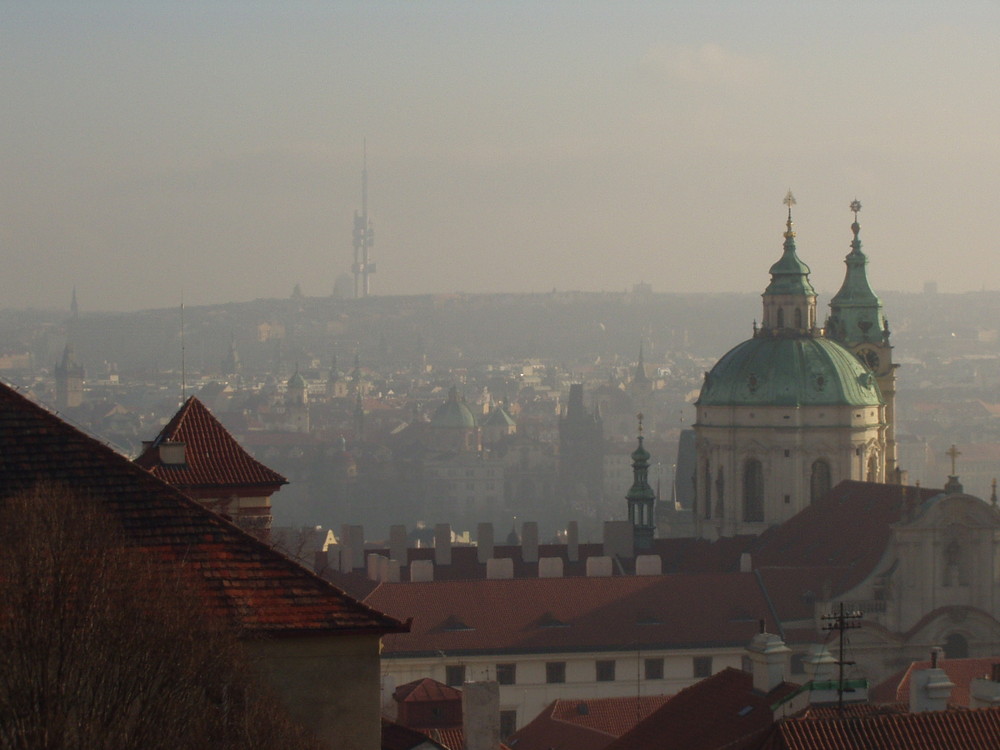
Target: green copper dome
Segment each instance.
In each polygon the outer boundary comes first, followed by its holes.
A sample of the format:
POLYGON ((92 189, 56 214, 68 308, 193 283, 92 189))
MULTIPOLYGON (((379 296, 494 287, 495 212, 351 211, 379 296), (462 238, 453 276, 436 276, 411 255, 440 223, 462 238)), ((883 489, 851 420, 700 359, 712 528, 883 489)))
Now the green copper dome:
POLYGON ((839 341, 852 345, 868 341, 881 341, 888 337, 881 301, 871 287, 866 272, 868 260, 862 249, 862 244, 859 237, 860 227, 856 217, 861 204, 856 200, 850 205, 855 212, 855 220, 851 227, 853 234, 850 253, 845 257, 846 272, 843 284, 830 303, 831 313, 827 326, 827 335, 839 341))
POLYGON ((287 389, 295 389, 304 390, 307 386, 303 377, 299 372, 297 368, 296 370, 287 383, 287 389))
POLYGON ((882 404, 882 398, 873 376, 850 352, 836 342, 818 337, 780 337, 758 336, 740 344, 724 355, 707 375, 697 403, 701 406, 756 405, 798 406, 824 405, 876 406, 882 404))
POLYGON ((456 387, 450 388, 448 400, 436 409, 429 424, 433 427, 450 428, 476 428, 475 416, 463 400, 459 400, 456 387))

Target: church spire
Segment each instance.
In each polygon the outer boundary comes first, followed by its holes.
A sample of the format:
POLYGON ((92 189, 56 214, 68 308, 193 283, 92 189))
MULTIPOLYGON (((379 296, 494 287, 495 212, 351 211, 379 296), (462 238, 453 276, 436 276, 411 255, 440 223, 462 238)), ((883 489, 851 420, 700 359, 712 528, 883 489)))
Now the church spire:
POLYGON ((858 218, 861 204, 856 198, 849 206, 855 217, 851 227, 853 235, 850 253, 845 257, 846 273, 842 286, 830 302, 831 312, 827 327, 827 336, 851 347, 864 342, 884 342, 888 337, 888 330, 883 314, 881 301, 872 289, 867 276, 868 257, 863 253, 858 218))
POLYGON ((811 332, 815 325, 815 313, 816 293, 809 280, 810 269, 797 255, 795 241, 796 234, 793 230, 792 207, 797 203, 790 189, 783 202, 788 207, 782 257, 770 268, 771 282, 763 293, 764 311, 761 334, 800 335, 811 332))
POLYGON ((633 483, 626 496, 629 518, 633 527, 634 543, 635 549, 647 549, 651 547, 655 532, 655 523, 653 514, 655 501, 655 494, 648 482, 648 474, 650 454, 643 446, 643 416, 640 412, 637 416, 638 424, 638 445, 631 455, 633 471, 633 483))

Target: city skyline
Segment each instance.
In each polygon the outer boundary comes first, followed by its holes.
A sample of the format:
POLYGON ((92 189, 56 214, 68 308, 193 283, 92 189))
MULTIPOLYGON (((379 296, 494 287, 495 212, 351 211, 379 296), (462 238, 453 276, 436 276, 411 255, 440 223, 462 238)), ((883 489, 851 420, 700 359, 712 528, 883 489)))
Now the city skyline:
POLYGON ((992 43, 1000 9, 987 3, 861 5, 588 3, 302 3, 286 6, 224 2, 186 8, 163 2, 7 5, 0 9, 7 121, 0 140, 4 160, 0 241, 7 271, 0 286, 6 307, 65 307, 75 285, 84 309, 123 310, 288 296, 297 282, 308 297, 330 295, 336 278, 352 270, 352 213, 361 207, 362 145, 367 139, 370 211, 375 230, 373 295, 538 291, 557 289, 621 290, 642 281, 663 292, 759 291, 767 282, 762 269, 780 255, 785 193, 791 187, 799 251, 824 297, 839 286, 850 241, 851 199, 862 201, 861 234, 876 289, 914 291, 932 279, 946 292, 1000 288, 982 268, 991 244, 990 203, 1000 180, 1000 149, 991 131, 997 107, 987 95, 1000 81, 1000 54, 992 43))

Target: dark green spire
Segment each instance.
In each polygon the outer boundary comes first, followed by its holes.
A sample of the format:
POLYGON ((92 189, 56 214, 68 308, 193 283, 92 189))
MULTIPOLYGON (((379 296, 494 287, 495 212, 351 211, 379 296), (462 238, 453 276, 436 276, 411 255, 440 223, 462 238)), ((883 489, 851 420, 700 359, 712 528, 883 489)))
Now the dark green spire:
POLYGON ((808 278, 810 271, 809 267, 797 256, 795 242, 795 233, 792 228, 791 206, 795 204, 794 197, 789 189, 784 202, 788 209, 788 216, 784 236, 783 255, 770 269, 771 281, 763 295, 805 295, 815 297, 816 293, 808 278))
POLYGON ((643 446, 642 423, 643 415, 637 415, 639 425, 638 446, 632 454, 633 483, 626 496, 628 504, 629 518, 633 526, 634 544, 637 549, 648 549, 651 545, 655 530, 653 512, 656 496, 648 481, 648 474, 650 454, 643 446))
POLYGON ((847 269, 843 284, 831 301, 831 313, 827 327, 827 336, 847 345, 854 345, 867 341, 882 341, 888 334, 883 316, 882 303, 870 286, 866 270, 868 260, 862 249, 862 244, 859 237, 860 230, 857 215, 861 208, 860 202, 855 199, 850 206, 855 218, 851 226, 853 234, 851 250, 845 258, 847 269))

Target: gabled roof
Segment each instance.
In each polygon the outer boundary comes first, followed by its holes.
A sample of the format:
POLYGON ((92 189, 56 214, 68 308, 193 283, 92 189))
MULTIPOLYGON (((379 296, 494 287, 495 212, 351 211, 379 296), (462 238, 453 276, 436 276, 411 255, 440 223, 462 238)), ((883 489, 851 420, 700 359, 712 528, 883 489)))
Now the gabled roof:
POLYGON ((669 700, 670 696, 660 695, 656 696, 626 697, 578 700, 566 699, 553 701, 534 719, 515 733, 508 741, 518 750, 602 750, 615 739, 631 729, 640 721, 669 700))
POLYGON ((868 750, 873 747, 882 750, 993 750, 1000 746, 1000 709, 989 708, 966 711, 953 711, 910 713, 885 713, 843 718, 790 718, 776 723, 765 741, 757 746, 763 750, 868 750))
POLYGON ((283 476, 265 466, 248 454, 199 399, 191 396, 137 459, 136 463, 167 483, 180 488, 236 487, 265 486, 273 492, 288 481, 283 476), (164 442, 185 442, 185 464, 165 464, 160 460, 159 447, 164 442))
POLYGON ((399 657, 430 655, 442 651, 452 655, 463 654, 574 652, 582 650, 621 650, 623 644, 640 645, 644 648, 692 648, 743 647, 758 631, 758 619, 764 619, 770 628, 777 627, 753 573, 652 575, 648 576, 503 579, 380 584, 364 602, 390 614, 412 616, 411 634, 386 637, 383 655, 399 657), (462 629, 447 626, 454 619, 464 624, 462 629))
POLYGON ((755 741, 762 737, 773 722, 772 706, 793 693, 798 687, 789 683, 783 683, 767 694, 753 690, 753 675, 736 669, 728 668, 681 691, 634 728, 609 745, 606 750, 715 750, 719 748, 742 749, 756 746, 755 741))
POLYGON ((395 689, 393 696, 396 701, 402 703, 453 701, 462 701, 462 692, 455 688, 436 681, 430 678, 423 678, 400 686, 395 689))
POLYGON ((69 486, 74 492, 101 499, 110 513, 121 520, 127 540, 165 565, 186 565, 209 607, 250 632, 279 634, 379 634, 406 630, 402 623, 360 603, 200 505, 97 440, 91 438, 7 386, 0 383, 0 496, 29 490, 41 483, 69 486))
POLYGON ((911 507, 915 509, 934 496, 941 494, 941 490, 847 480, 837 484, 823 499, 811 504, 786 522, 765 532, 751 549, 754 567, 840 569, 840 574, 831 577, 832 594, 837 595, 855 586, 871 574, 882 557, 891 538, 893 524, 903 521, 911 507))
POLYGON ((411 729, 383 717, 381 735, 381 750, 451 750, 446 746, 432 739, 426 734, 417 730, 411 729))

